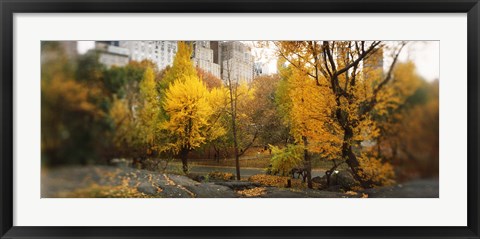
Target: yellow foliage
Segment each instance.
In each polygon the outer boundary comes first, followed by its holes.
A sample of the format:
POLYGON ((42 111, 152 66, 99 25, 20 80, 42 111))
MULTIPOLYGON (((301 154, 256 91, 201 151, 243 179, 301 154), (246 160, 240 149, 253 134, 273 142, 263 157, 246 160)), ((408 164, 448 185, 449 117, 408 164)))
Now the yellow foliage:
POLYGON ((379 92, 377 96, 379 103, 375 106, 376 114, 381 115, 386 115, 393 110, 397 109, 400 105, 404 104, 405 100, 415 92, 419 88, 421 81, 415 70, 415 66, 413 62, 409 61, 410 62, 401 63, 397 64, 393 72, 392 81, 388 85, 385 90, 379 92))
POLYGON ((158 139, 160 116, 160 109, 159 96, 156 87, 155 77, 153 69, 149 67, 145 71, 144 76, 139 86, 140 90, 141 99, 142 99, 137 116, 137 120, 138 136, 143 142, 146 147, 145 150, 147 155, 151 154, 152 150, 158 150, 158 139))
POLYGON ((288 145, 286 148, 282 149, 273 145, 269 145, 272 150, 272 156, 270 160, 272 166, 272 170, 279 172, 283 175, 288 175, 293 168, 300 166, 303 160, 303 147, 295 145, 288 145))
POLYGON ((211 93, 195 73, 193 74, 183 74, 170 85, 165 93, 165 98, 163 104, 163 110, 166 112, 168 119, 162 123, 162 129, 165 130, 168 144, 160 150, 170 150, 176 153, 182 148, 186 148, 190 150, 196 148, 205 143, 224 134, 225 130, 216 123, 216 115, 213 108, 223 97, 223 92, 215 88, 211 93))
POLYGON ((371 181, 375 185, 391 185, 395 182, 394 180, 395 174, 392 165, 387 162, 382 163, 380 160, 374 157, 370 157, 365 154, 358 157, 359 162, 362 170, 359 171, 359 175, 366 181, 371 181))
POLYGON ((309 144, 308 147, 309 151, 314 152, 321 153, 324 158, 332 159, 339 154, 340 145, 343 137, 340 126, 331 116, 333 112, 335 102, 332 95, 328 92, 328 88, 317 86, 315 81, 305 75, 305 73, 296 69, 292 69, 293 74, 288 79, 289 95, 291 102, 289 116, 291 128, 291 132, 297 142, 302 143, 302 136, 307 136, 309 144))
POLYGON ((130 110, 129 111, 128 103, 126 99, 121 99, 114 97, 112 105, 109 112, 109 115, 113 122, 114 126, 113 143, 117 149, 121 149, 129 146, 133 146, 135 139, 135 128, 133 122, 133 117, 130 110))
MULTIPOLYGON (((278 53, 284 61, 288 61, 288 66, 280 69, 280 73, 287 81, 286 85, 280 85, 280 96, 285 100, 286 90, 289 99, 280 107, 288 112, 287 123, 291 128, 291 132, 295 139, 300 144, 305 137, 308 141, 307 149, 312 152, 317 152, 324 158, 346 160, 349 165, 355 168, 354 173, 361 173, 362 178, 366 181, 372 181, 377 184, 389 184, 394 176, 392 166, 365 152, 365 145, 374 144, 381 134, 378 124, 382 117, 386 117, 403 104, 406 100, 418 87, 418 77, 415 72, 415 65, 411 62, 391 66, 392 71, 385 72, 383 66, 385 44, 378 41, 365 42, 361 41, 299 41, 291 42, 282 41, 274 43, 278 49, 278 53)), ((397 47, 393 47, 394 57, 393 63, 405 44, 400 42, 397 47)))
POLYGON ((177 52, 174 57, 173 64, 166 72, 160 83, 162 88, 165 89, 176 80, 184 78, 184 75, 197 75, 197 71, 193 65, 191 58, 192 50, 192 46, 184 42, 179 41, 177 45, 177 52))
POLYGON ((233 100, 236 106, 236 113, 237 119, 236 123, 240 130, 238 131, 246 130, 245 128, 249 126, 253 121, 252 117, 254 108, 252 105, 255 101, 255 94, 254 89, 249 86, 245 81, 244 81, 234 87, 236 88, 233 93, 233 100))

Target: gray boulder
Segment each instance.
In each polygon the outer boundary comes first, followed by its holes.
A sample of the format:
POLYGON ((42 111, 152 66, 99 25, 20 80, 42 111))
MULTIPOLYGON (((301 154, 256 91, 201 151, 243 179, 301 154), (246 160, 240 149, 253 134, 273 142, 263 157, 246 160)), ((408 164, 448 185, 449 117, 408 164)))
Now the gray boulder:
POLYGON ((313 177, 312 180, 313 183, 317 183, 321 184, 325 182, 326 182, 326 178, 323 178, 326 176, 322 177, 318 176, 317 177, 313 177))
POLYGON ((188 176, 189 178, 198 182, 202 182, 205 181, 205 176, 200 174, 189 173, 188 176))
POLYGON ((339 185, 333 185, 329 186, 327 189, 326 187, 326 191, 335 192, 340 192, 342 191, 342 187, 339 185))
POLYGON ((137 190, 140 192, 151 195, 153 195, 157 194, 157 188, 151 184, 147 182, 143 182, 137 186, 137 190))
POLYGON ((349 190, 354 187, 360 185, 355 179, 352 174, 348 171, 341 171, 337 174, 336 175, 336 181, 337 185, 341 186, 343 189, 348 190, 349 190))
MULTIPOLYGON (((338 186, 345 190, 349 190, 354 187, 359 185, 359 183, 358 183, 350 172, 350 171, 344 170, 340 171, 336 171, 330 175, 330 183, 327 187, 338 186)), ((327 176, 325 175, 321 178, 321 182, 324 182, 325 186, 327 186, 327 176)))

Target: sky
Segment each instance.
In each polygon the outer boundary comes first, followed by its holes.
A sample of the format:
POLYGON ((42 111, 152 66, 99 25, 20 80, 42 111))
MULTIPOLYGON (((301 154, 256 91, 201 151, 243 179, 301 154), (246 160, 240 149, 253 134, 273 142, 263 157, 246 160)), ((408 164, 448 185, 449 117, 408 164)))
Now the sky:
MULTIPOLYGON (((428 81, 432 81, 439 78, 440 69, 439 68, 440 62, 439 41, 413 41, 408 44, 399 57, 399 61, 413 60, 417 68, 417 73, 428 81)), ((255 58, 267 63, 269 68, 269 72, 274 73, 276 72, 276 61, 274 55, 274 49, 260 49, 254 47, 253 52, 255 58)), ((95 46, 93 41, 78 41, 78 49, 79 53, 84 53, 95 46)))
POLYGON ((94 46, 94 41, 78 41, 77 44, 77 49, 80 54, 82 54, 88 51, 88 50, 93 48, 94 46))
POLYGON ((418 74, 425 78, 426 80, 431 81, 439 79, 440 69, 440 41, 418 41, 416 42, 412 42, 407 45, 407 48, 403 50, 400 56, 398 60, 405 61, 409 59, 415 62, 418 74))

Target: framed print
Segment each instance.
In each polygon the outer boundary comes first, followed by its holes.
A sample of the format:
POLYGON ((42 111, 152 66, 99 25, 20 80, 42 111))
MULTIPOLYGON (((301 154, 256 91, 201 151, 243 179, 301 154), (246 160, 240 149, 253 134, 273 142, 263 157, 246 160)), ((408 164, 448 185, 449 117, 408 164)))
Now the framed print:
POLYGON ((241 238, 346 238, 379 236, 409 238, 424 237, 479 238, 478 181, 478 39, 479 1, 352 1, 328 2, 319 0, 297 3, 290 1, 149 1, 145 2, 123 1, 52 2, 28 1, 1 1, 2 16, 1 65, 2 80, 1 211, 1 238, 39 237, 154 238, 236 237, 241 238))

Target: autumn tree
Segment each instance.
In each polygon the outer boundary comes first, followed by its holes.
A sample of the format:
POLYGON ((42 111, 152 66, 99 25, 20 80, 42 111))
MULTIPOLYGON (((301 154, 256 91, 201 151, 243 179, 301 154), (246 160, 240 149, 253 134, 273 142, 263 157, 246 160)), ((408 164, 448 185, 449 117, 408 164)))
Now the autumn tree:
POLYGON ((165 113, 166 118, 162 123, 162 131, 165 143, 161 149, 162 151, 171 152, 178 155, 182 161, 183 171, 188 173, 188 155, 191 150, 199 147, 209 141, 217 138, 225 134, 225 130, 218 122, 219 116, 216 111, 219 108, 215 106, 225 98, 225 92, 220 89, 212 89, 210 92, 198 76, 189 57, 191 54, 191 48, 184 43, 180 42, 178 51, 172 67, 166 74, 163 80, 170 82, 165 91, 165 94, 162 100, 162 108, 165 113))
POLYGON ((337 126, 330 121, 327 120, 331 114, 332 99, 328 98, 324 88, 317 87, 314 81, 309 80, 308 77, 296 68, 292 68, 291 74, 287 80, 286 85, 288 89, 288 97, 290 100, 288 111, 288 123, 290 126, 290 131, 297 144, 302 146, 304 160, 303 165, 307 172, 307 185, 312 188, 311 175, 312 168, 311 163, 312 152, 322 153, 322 157, 329 159, 334 159, 339 153, 338 147, 340 143, 339 130, 337 126))
POLYGON ((197 73, 199 77, 206 85, 207 89, 211 90, 212 89, 214 88, 218 88, 222 86, 222 82, 221 79, 220 79, 214 75, 204 70, 197 66, 196 69, 197 73))
POLYGON ((252 146, 258 136, 258 128, 252 120, 252 112, 253 108, 251 106, 254 100, 253 91, 244 80, 234 75, 233 67, 231 61, 226 61, 224 64, 225 69, 224 74, 225 85, 228 91, 229 101, 229 110, 228 112, 230 120, 230 130, 233 144, 236 169, 236 177, 239 181, 241 177, 240 172, 240 162, 239 160, 240 156, 246 152, 248 148, 252 146))
POLYGON ((163 74, 159 84, 159 90, 164 91, 175 81, 180 78, 181 78, 185 75, 189 76, 192 75, 198 75, 196 70, 191 60, 192 46, 189 44, 179 41, 177 48, 177 52, 174 58, 172 66, 167 68, 163 74))
POLYGON ((303 162, 303 146, 299 145, 288 144, 285 148, 281 148, 276 146, 270 145, 272 151, 272 155, 270 162, 272 167, 272 171, 277 172, 284 176, 289 175, 294 168, 300 167, 303 162))
POLYGON ((405 119, 401 123, 405 130, 397 135, 400 149, 404 154, 405 158, 398 158, 400 162, 394 161, 395 164, 403 163, 407 164, 400 164, 409 170, 408 171, 415 173, 417 177, 438 177, 439 171, 439 95, 438 80, 426 86, 429 95, 426 101, 422 103, 413 106, 407 111, 405 119))
POLYGON ((251 110, 251 119, 258 131, 258 139, 257 143, 261 143, 265 145, 282 143, 286 143, 289 137, 289 129, 283 124, 281 115, 276 106, 276 91, 281 80, 279 75, 265 75, 254 78, 252 83, 253 93, 253 100, 250 101, 248 106, 251 110))
POLYGON ((133 101, 139 93, 139 83, 143 78, 145 70, 149 67, 155 71, 155 67, 153 63, 149 61, 145 60, 141 62, 132 61, 124 67, 113 66, 109 68, 105 68, 103 74, 103 81, 104 87, 108 94, 111 99, 115 96, 119 98, 131 98, 133 101))
POLYGON ((51 166, 70 164, 87 164, 99 159, 98 154, 98 144, 93 140, 103 133, 105 125, 102 121, 105 113, 100 106, 101 92, 101 83, 96 83, 91 77, 93 72, 78 68, 79 61, 88 63, 99 69, 95 57, 90 55, 80 56, 81 59, 66 54, 61 42, 42 42, 41 48, 42 54, 41 89, 41 119, 42 163, 51 166), (79 71, 84 71, 83 78, 79 79, 79 71))
POLYGON ((178 154, 183 163, 183 172, 188 173, 188 153, 192 150, 213 139, 217 138, 225 133, 222 127, 217 127, 214 115, 214 110, 212 107, 212 92, 209 92, 205 86, 196 75, 193 75, 178 79, 170 86, 166 92, 163 108, 167 115, 168 119, 163 124, 162 128, 166 134, 167 142, 163 150, 168 150, 178 154))
POLYGON ((431 82, 427 82, 415 74, 411 63, 399 65, 401 69, 412 69, 409 71, 402 71, 400 77, 410 77, 410 84, 415 84, 419 86, 415 93, 408 97, 399 108, 390 113, 389 117, 380 119, 379 126, 381 131, 381 135, 376 146, 376 151, 378 156, 392 163, 397 169, 398 177, 403 180, 419 177, 433 177, 438 176, 439 130, 439 110, 438 81, 431 82))
POLYGON ((134 114, 129 105, 129 100, 126 98, 120 98, 114 95, 109 112, 109 116, 111 121, 112 127, 110 135, 112 156, 115 157, 123 157, 134 158, 139 156, 138 148, 140 139, 137 133, 137 129, 135 126, 135 119, 134 114))
POLYGON ((350 168, 355 179, 360 182, 362 186, 368 188, 379 183, 375 175, 391 175, 392 168, 388 166, 388 162, 382 162, 365 151, 363 146, 375 141, 378 136, 379 132, 373 115, 381 115, 398 106, 393 85, 396 81, 393 72, 400 53, 406 43, 402 42, 395 46, 387 45, 379 41, 314 41, 292 42, 274 42, 277 48, 279 56, 287 61, 292 68, 292 82, 297 82, 299 91, 290 93, 292 97, 292 114, 293 130, 297 142, 302 143, 305 147, 305 162, 309 162, 309 152, 315 152, 327 158, 338 155, 340 160, 346 163, 350 168), (383 52, 391 52, 391 63, 387 68, 387 72, 383 71, 383 52), (312 103, 304 103, 312 100, 312 103))
POLYGON ((140 150, 137 160, 142 161, 149 157, 154 156, 156 152, 160 149, 160 108, 159 95, 156 89, 155 73, 151 67, 147 67, 142 80, 139 85, 140 95, 139 104, 134 106, 138 109, 135 116, 135 125, 136 129, 135 132, 140 140, 139 150, 140 150))
POLYGON ((132 61, 124 67, 118 67, 114 66, 110 68, 106 68, 103 73, 103 80, 107 98, 108 113, 107 120, 110 127, 106 134, 108 144, 103 153, 110 159, 121 157, 124 158, 131 158, 135 159, 135 163, 141 163, 141 155, 145 155, 145 150, 141 150, 141 139, 138 134, 137 130, 138 118, 136 113, 141 106, 142 100, 140 92, 140 82, 143 80, 146 69, 153 64, 146 61, 138 62, 132 61))

